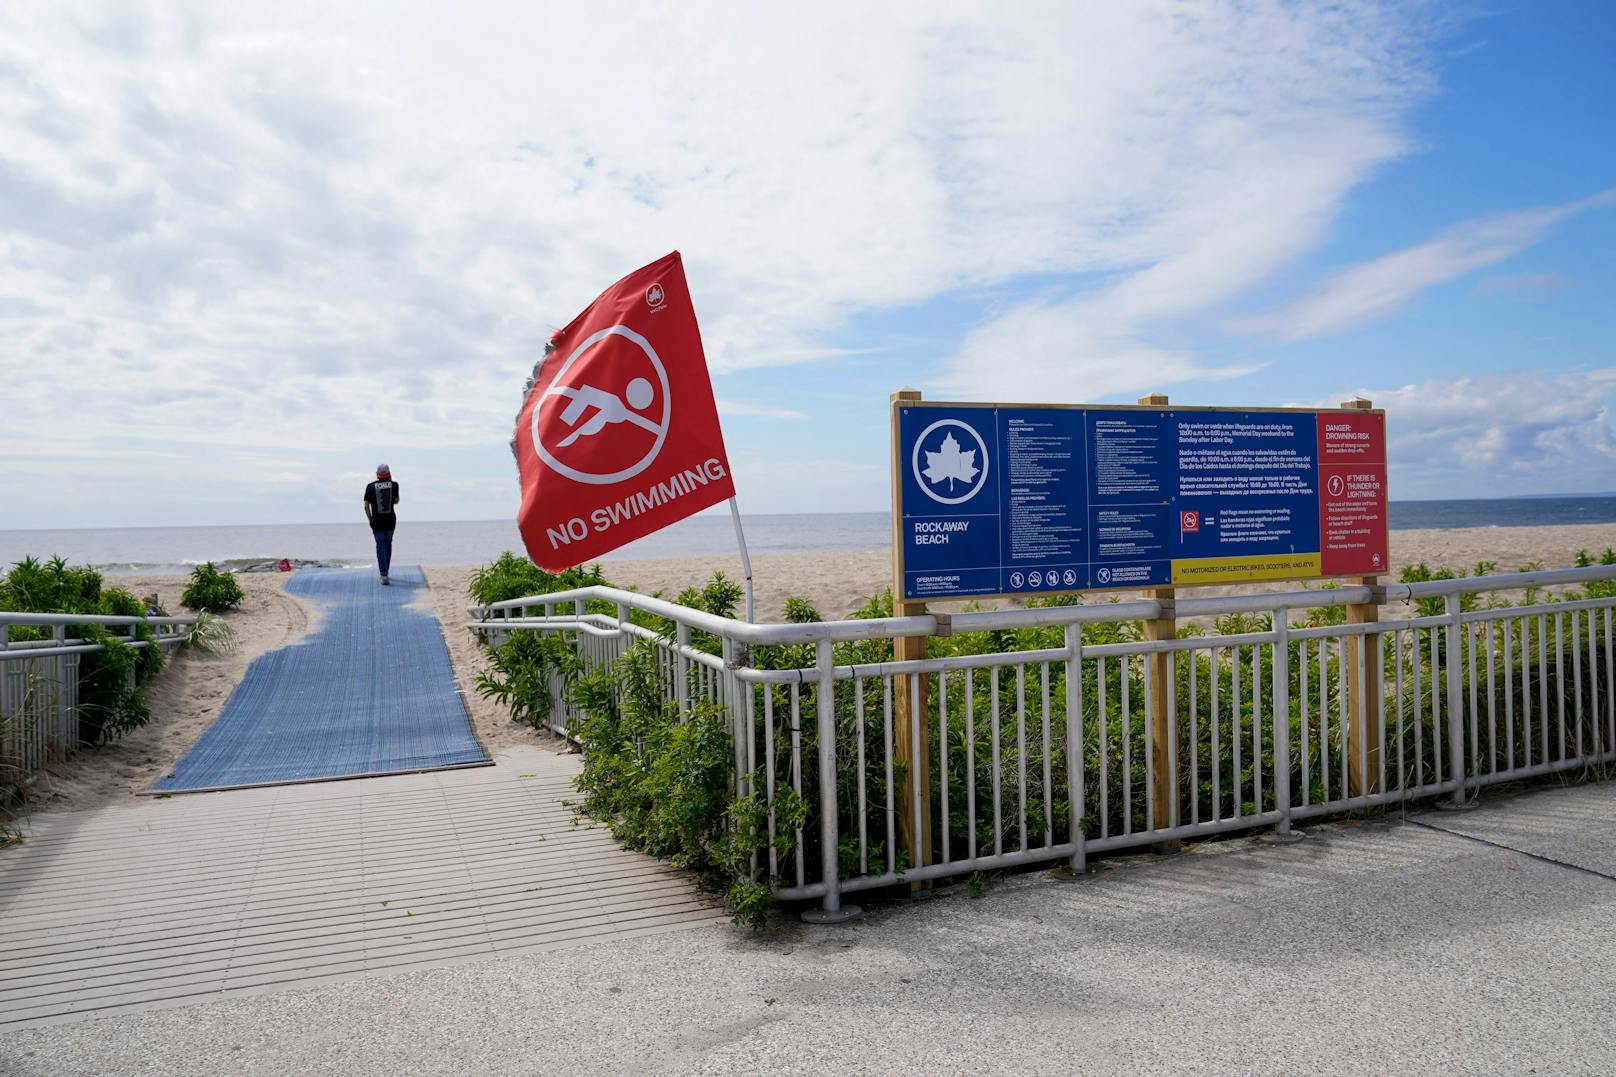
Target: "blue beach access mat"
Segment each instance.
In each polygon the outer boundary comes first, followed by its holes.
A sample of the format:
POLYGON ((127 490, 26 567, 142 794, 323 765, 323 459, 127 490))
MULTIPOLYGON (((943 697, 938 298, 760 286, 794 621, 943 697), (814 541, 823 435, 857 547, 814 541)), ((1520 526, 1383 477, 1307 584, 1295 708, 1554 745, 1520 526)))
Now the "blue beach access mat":
POLYGON ((316 607, 318 628, 298 642, 255 658, 221 713, 167 775, 145 792, 152 794, 201 791, 409 772, 490 764, 474 735, 465 706, 458 692, 437 617, 416 605, 426 597, 426 583, 419 567, 395 567, 388 587, 369 569, 305 569, 287 581, 286 592, 316 607))

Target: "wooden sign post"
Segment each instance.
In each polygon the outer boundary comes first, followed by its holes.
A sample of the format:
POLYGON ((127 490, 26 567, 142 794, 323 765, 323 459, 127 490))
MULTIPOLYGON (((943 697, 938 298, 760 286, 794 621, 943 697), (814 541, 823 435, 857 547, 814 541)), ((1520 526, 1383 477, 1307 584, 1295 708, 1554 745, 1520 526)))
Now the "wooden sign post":
MULTIPOLYGON (((927 677, 923 674, 913 677, 906 675, 895 677, 893 731, 896 759, 909 776, 902 784, 898 803, 899 831, 911 867, 924 867, 931 861, 932 834, 929 724, 927 718, 927 677)), ((925 602, 905 601, 901 551, 903 542, 901 447, 899 441, 899 408, 923 399, 919 391, 905 388, 891 395, 893 571, 892 595, 894 617, 925 615, 925 602)), ((894 659, 899 662, 924 660, 927 656, 927 636, 901 637, 894 640, 894 659)), ((913 883, 914 890, 929 889, 929 882, 913 883)))
MULTIPOLYGON (((1347 645, 1348 668, 1345 679, 1348 701, 1348 754, 1350 794, 1355 797, 1378 793, 1383 731, 1380 716, 1383 687, 1380 636, 1348 636, 1347 645)), ((1378 621, 1379 606, 1372 598, 1371 602, 1347 606, 1348 624, 1370 624, 1378 621)), ((1340 404, 1343 409, 1371 410, 1372 401, 1356 398, 1340 404)), ((1382 578, 1376 574, 1357 578, 1355 583, 1378 590, 1382 578)))
MULTIPOLYGON (((1174 727, 1176 720, 1174 701, 1175 662, 1173 653, 1161 652, 1146 655, 1146 675, 1149 691, 1152 781, 1150 796, 1152 828, 1170 827, 1178 823, 1178 796, 1177 753, 1174 749, 1174 727)), ((1142 622, 1146 642, 1176 639, 1177 624, 1174 609, 1176 589, 1171 586, 1146 590, 1147 595, 1158 600, 1162 604, 1161 617, 1142 622)), ((1164 393, 1151 393, 1138 399, 1139 406, 1167 407, 1170 398, 1164 393)), ((1159 853, 1177 852, 1182 843, 1173 839, 1155 844, 1152 848, 1159 853)))

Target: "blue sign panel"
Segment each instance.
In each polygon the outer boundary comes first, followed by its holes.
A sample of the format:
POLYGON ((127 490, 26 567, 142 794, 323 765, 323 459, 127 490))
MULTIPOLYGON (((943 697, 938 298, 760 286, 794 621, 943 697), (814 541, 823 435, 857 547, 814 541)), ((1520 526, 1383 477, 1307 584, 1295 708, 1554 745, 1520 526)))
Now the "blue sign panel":
POLYGON ((1330 567, 1337 573, 1379 571, 1384 565, 1384 460, 1382 415, 1362 413, 1323 429, 1317 412, 936 405, 898 407, 902 589, 907 600, 1308 577, 1330 567), (1327 482, 1334 500, 1320 498, 1320 452, 1345 475, 1327 482), (1377 504, 1352 503, 1365 490, 1377 504))

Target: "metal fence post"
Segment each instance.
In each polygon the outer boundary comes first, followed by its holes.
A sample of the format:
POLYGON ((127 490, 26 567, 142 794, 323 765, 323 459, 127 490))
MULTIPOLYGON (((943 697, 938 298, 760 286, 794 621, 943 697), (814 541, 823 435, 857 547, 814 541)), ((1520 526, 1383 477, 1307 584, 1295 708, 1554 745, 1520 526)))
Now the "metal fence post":
POLYGON ((735 642, 727 637, 722 640, 722 655, 725 667, 725 707, 732 736, 735 768, 735 794, 738 799, 744 799, 749 793, 748 783, 747 746, 751 733, 749 712, 743 717, 738 702, 739 695, 734 662, 735 642))
POLYGON ((1086 872, 1086 833, 1084 825, 1085 785, 1085 768, 1086 760, 1082 711, 1083 702, 1082 679, 1082 625, 1073 623, 1066 625, 1064 632, 1066 649, 1068 653, 1065 689, 1066 711, 1066 759, 1071 841, 1076 847, 1069 860, 1070 869, 1075 874, 1086 872))
POLYGON ((1462 699, 1460 633, 1462 629, 1461 616, 1461 596, 1457 591, 1445 596, 1446 628, 1445 652, 1446 674, 1446 702, 1448 710, 1448 749, 1449 765, 1454 782, 1451 800, 1438 806, 1451 810, 1460 810, 1476 806, 1476 801, 1467 801, 1465 793, 1466 766, 1465 762, 1462 699))
MULTIPOLYGON (((739 801, 757 793, 754 784, 756 738, 753 715, 751 686, 742 682, 739 675, 744 649, 734 640, 726 636, 722 640, 722 654, 724 661, 724 683, 723 702, 732 736, 735 765, 735 795, 739 801)), ((759 863, 758 840, 766 840, 766 835, 759 835, 754 832, 751 836, 753 845, 745 878, 753 881, 756 877, 759 863)))
MULTIPOLYGON (((586 599, 579 599, 574 601, 574 616, 579 625, 574 630, 572 634, 575 650, 582 650, 589 636, 581 627, 588 615, 586 599)), ((565 633, 562 633, 564 639, 565 633)))
POLYGON ((816 644, 816 687, 820 814, 821 818, 821 872, 825 890, 821 908, 804 912, 801 917, 805 922, 822 924, 839 923, 861 914, 861 908, 855 905, 843 906, 840 899, 838 802, 837 797, 835 709, 834 702, 834 671, 831 641, 819 640, 816 644))
MULTIPOLYGON (((68 697, 67 686, 70 673, 76 675, 76 669, 69 669, 76 664, 69 661, 77 656, 60 655, 54 660, 55 677, 52 683, 56 716, 55 741, 59 746, 57 753, 59 757, 64 757, 78 746, 78 738, 68 697)), ((54 645, 59 648, 66 646, 66 625, 55 625, 52 633, 54 645)))
POLYGON ((688 660, 684 651, 690 644, 690 627, 683 623, 678 623, 676 630, 676 638, 677 648, 674 665, 677 681, 675 687, 677 704, 681 714, 689 710, 689 687, 688 660))
POLYGON ((1271 843, 1288 844, 1301 840, 1306 834, 1291 829, 1292 800, 1291 781, 1289 624, 1290 609, 1277 609, 1272 614, 1272 625, 1275 636, 1271 672, 1272 689, 1271 702, 1273 728, 1274 762, 1273 787, 1276 807, 1282 816, 1274 831, 1266 837, 1271 843))

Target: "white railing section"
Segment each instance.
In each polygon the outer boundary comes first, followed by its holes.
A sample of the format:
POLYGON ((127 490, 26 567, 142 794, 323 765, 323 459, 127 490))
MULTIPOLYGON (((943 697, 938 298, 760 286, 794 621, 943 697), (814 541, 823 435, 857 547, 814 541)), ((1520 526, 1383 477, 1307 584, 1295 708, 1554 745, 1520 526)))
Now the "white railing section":
POLYGON ((33 773, 77 748, 80 742, 79 667, 81 655, 105 650, 103 645, 74 638, 68 633, 74 626, 99 625, 137 649, 149 645, 137 636, 138 625, 150 625, 156 647, 170 647, 181 642, 195 617, 143 617, 0 612, 0 719, 0 761, 8 771, 0 775, 0 783, 33 773), (44 627, 52 633, 49 639, 9 640, 13 627, 44 627))
MULTIPOLYGON (((1616 581, 1616 565, 1422 582, 1206 599, 1156 600, 803 624, 748 624, 605 586, 474 607, 470 627, 495 644, 514 631, 557 632, 574 641, 585 673, 614 661, 639 639, 656 649, 662 687, 684 712, 701 700, 724 707, 734 740, 738 796, 759 792, 768 807, 769 833, 758 849, 758 869, 782 899, 822 899, 824 914, 837 914, 843 893, 1009 866, 1066 860, 1080 870, 1087 854, 1261 827, 1284 839, 1298 819, 1431 797, 1459 806, 1480 786, 1542 774, 1600 768, 1616 760, 1615 597, 1578 598, 1569 588, 1616 581), (1040 648, 906 661, 841 662, 902 635, 941 635, 1042 628, 1040 648), (1257 615, 1254 631, 1149 641, 1099 627, 1171 617, 1200 628, 1231 614, 1257 615), (1294 627, 1296 609, 1380 606, 1381 621, 1294 627), (777 835, 776 808, 787 795, 807 801, 809 823, 788 835, 777 835), (902 695, 925 702, 907 745, 898 744, 902 695), (767 668, 786 646, 805 648, 793 668, 767 668), (931 838, 908 863, 905 834, 925 834, 929 815, 931 838), (718 637, 720 656, 691 646, 693 631, 718 637), (634 612, 672 622, 671 634, 630 621, 634 612), (1531 597, 1529 605, 1503 605, 1511 594, 1531 597), (1421 599, 1442 611, 1420 615, 1421 599)), ((574 716, 559 676, 552 684, 551 728, 564 734, 574 716)))

